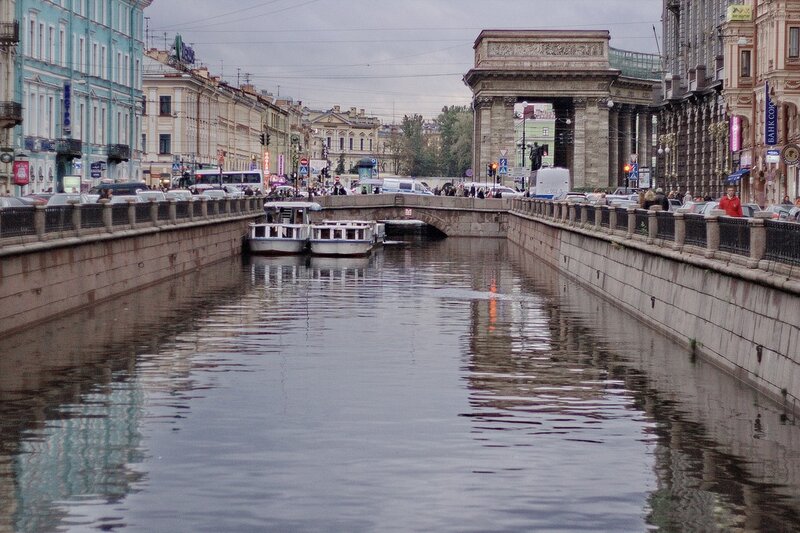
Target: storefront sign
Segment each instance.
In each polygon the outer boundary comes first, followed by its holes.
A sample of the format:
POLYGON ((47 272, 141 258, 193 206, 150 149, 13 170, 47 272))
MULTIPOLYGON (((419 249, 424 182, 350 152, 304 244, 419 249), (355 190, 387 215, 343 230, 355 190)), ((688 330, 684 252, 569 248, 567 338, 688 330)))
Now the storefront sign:
POLYGON ((777 106, 772 101, 769 92, 769 87, 768 82, 765 82, 765 145, 772 146, 778 144, 778 113, 777 106))
POLYGON ((63 91, 63 106, 62 129, 64 136, 69 137, 71 134, 71 83, 65 83, 63 91))
POLYGON ((752 20, 752 8, 750 5, 740 4, 736 4, 732 5, 729 5, 727 11, 727 22, 744 22, 752 20))
POLYGON ((30 165, 29 161, 15 161, 12 166, 13 182, 17 185, 27 185, 30 180, 30 165))
POLYGON ((737 152, 741 150, 742 140, 741 121, 741 117, 737 115, 731 116, 730 127, 730 152, 737 152))
POLYGON ((269 173, 270 163, 270 155, 268 151, 264 151, 263 160, 263 172, 265 175, 269 173))

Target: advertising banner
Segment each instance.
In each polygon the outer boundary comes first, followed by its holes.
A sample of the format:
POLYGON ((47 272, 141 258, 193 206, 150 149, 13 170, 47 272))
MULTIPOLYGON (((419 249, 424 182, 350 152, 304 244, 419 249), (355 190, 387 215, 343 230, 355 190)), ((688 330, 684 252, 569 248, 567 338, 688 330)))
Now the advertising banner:
POLYGON ((30 165, 29 161, 14 161, 12 167, 13 180, 14 184, 19 185, 27 185, 30 180, 30 165))
POLYGON ((741 117, 736 115, 731 117, 730 125, 730 129, 729 142, 731 152, 738 152, 742 147, 741 117))

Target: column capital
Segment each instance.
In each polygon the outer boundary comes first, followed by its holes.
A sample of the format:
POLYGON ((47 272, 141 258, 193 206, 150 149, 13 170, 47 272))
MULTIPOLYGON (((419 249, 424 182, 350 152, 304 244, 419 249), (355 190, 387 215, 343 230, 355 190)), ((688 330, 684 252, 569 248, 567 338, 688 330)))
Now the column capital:
POLYGON ((493 101, 493 97, 481 96, 473 98, 473 108, 478 109, 491 107, 493 101))
POLYGON ((503 97, 503 103, 504 107, 508 107, 513 108, 514 106, 517 102, 517 98, 515 97, 514 97, 507 96, 503 97))

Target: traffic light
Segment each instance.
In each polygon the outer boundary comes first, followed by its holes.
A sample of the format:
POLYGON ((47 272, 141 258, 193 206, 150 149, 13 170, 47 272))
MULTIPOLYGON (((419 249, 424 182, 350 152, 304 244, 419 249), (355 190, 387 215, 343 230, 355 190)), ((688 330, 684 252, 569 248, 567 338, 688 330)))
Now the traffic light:
POLYGON ((498 163, 493 161, 491 164, 491 176, 493 177, 497 175, 498 163))
POLYGON ((625 174, 629 174, 631 172, 632 168, 631 164, 627 163, 622 167, 625 173, 625 174))
POLYGON ((261 133, 259 137, 261 146, 266 144, 266 137, 265 133, 261 133))
POLYGON ((271 134, 267 133, 265 135, 265 140, 264 144, 268 146, 269 146, 270 142, 270 135, 271 134))

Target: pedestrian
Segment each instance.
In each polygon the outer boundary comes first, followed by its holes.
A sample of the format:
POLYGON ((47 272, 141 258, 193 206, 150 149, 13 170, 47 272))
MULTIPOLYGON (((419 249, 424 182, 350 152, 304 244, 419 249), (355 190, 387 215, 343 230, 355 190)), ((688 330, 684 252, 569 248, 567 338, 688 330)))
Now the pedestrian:
POLYGON ((659 187, 655 191, 655 199, 656 205, 660 205, 663 211, 669 211, 670 204, 668 199, 664 193, 663 189, 659 187))
POLYGON ((477 191, 477 198, 483 199, 484 198, 485 198, 484 190, 485 189, 481 188, 477 191))
POLYGON ((688 189, 683 198, 683 202, 684 204, 689 202, 692 201, 692 196, 690 191, 688 189))
POLYGON ((651 206, 655 205, 658 203, 656 199, 656 193, 652 189, 648 189, 644 194, 642 198, 641 204, 644 209, 649 210, 651 206))
POLYGON ((785 195, 781 203, 783 205, 792 205, 792 202, 789 196, 790 195, 785 195))
POLYGON ((796 207, 800 207, 800 196, 796 197, 794 204, 796 207))
POLYGON ((469 194, 470 197, 475 197, 476 195, 476 188, 474 184, 470 187, 469 194))
POLYGON ((736 217, 742 217, 743 213, 740 198, 736 196, 734 187, 728 187, 726 196, 721 199, 719 203, 719 208, 725 211, 727 216, 736 217))

